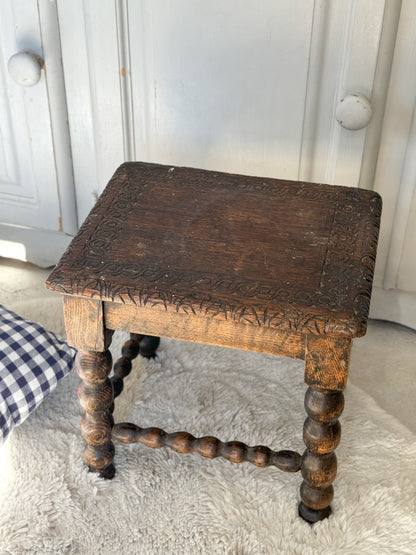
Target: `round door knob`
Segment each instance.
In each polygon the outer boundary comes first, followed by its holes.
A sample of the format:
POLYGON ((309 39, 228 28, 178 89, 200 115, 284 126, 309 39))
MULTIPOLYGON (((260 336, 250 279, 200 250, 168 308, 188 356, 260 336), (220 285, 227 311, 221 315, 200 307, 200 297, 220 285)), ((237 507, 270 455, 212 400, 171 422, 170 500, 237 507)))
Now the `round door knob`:
POLYGON ((25 51, 14 54, 8 61, 8 70, 9 74, 16 83, 22 86, 29 87, 34 85, 40 81, 42 69, 44 64, 42 59, 35 53, 29 51, 25 51))
POLYGON ((364 94, 350 94, 352 95, 347 95, 338 102, 335 113, 336 119, 341 126, 347 129, 356 130, 362 129, 368 125, 372 116, 372 108, 369 100, 364 94))

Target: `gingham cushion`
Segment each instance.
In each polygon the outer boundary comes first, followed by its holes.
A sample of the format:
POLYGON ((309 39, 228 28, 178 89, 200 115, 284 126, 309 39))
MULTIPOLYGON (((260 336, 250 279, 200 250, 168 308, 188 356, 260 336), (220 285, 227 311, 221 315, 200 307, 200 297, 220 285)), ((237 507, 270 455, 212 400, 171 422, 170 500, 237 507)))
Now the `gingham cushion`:
POLYGON ((56 386, 59 380, 65 376, 72 368, 75 351, 51 332, 46 331, 41 325, 28 321, 11 311, 0 305, 0 445, 14 428, 22 423, 28 416, 56 386))

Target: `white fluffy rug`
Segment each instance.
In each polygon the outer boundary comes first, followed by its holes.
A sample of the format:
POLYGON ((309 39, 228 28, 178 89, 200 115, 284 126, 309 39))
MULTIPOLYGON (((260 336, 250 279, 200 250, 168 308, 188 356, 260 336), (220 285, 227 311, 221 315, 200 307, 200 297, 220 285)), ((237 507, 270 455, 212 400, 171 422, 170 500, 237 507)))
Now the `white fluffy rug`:
MULTIPOLYGON (((195 455, 180 455, 167 449, 152 450, 141 445, 118 445, 115 460, 117 472, 113 481, 105 481, 86 471, 82 456, 83 442, 79 430, 81 412, 76 398, 77 376, 74 371, 29 419, 13 433, 1 450, 0 554, 239 554, 364 554, 416 553, 416 436, 385 412, 365 393, 350 383, 346 393, 346 407, 342 417, 343 437, 338 451, 339 466, 332 517, 311 527, 297 516, 298 491, 301 480, 300 474, 286 474, 275 468, 259 469, 247 463, 234 465, 223 459, 208 460, 195 455)), ((237 439, 252 445, 262 443, 277 449, 303 450, 302 436, 304 384, 302 363, 288 359, 169 340, 163 340, 156 361, 138 359, 121 395, 116 402, 115 421, 129 420, 144 426, 159 426, 168 431, 186 430, 196 435, 215 435, 224 441, 237 439)), ((19 312, 58 332, 63 331, 59 300, 28 302, 19 312)), ((118 348, 126 337, 118 335, 113 343, 118 348)))

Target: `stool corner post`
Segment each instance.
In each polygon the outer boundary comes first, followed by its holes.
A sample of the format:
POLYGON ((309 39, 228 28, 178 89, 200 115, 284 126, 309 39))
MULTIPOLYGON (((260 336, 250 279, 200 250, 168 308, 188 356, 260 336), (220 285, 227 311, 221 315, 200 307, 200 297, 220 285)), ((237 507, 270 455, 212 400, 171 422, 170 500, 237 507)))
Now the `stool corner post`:
POLYGON ((68 344, 82 351, 87 351, 104 352, 107 348, 110 340, 111 332, 105 328, 103 305, 102 300, 72 296, 68 295, 64 295, 63 300, 63 305, 67 338, 68 344))
POLYGON ((101 477, 111 479, 115 472, 113 461, 115 451, 112 439, 113 416, 111 412, 114 396, 113 385, 109 376, 112 369, 112 358, 109 350, 112 334, 112 330, 106 330, 103 313, 103 303, 99 300, 65 295, 63 301, 66 330, 69 344, 79 349, 75 360, 75 368, 81 380, 78 389, 78 396, 81 407, 85 410, 81 425, 82 435, 86 442, 84 453, 85 460, 90 470, 99 473, 101 477))
POLYGON ((344 398, 343 391, 346 387, 351 342, 351 338, 334 338, 322 336, 312 336, 306 338, 305 367, 305 381, 308 386, 305 396, 305 408, 307 415, 303 429, 303 437, 306 448, 302 458, 301 469, 303 480, 300 490, 301 500, 299 507, 299 515, 305 520, 311 524, 328 517, 331 513, 331 503, 334 492, 332 484, 336 476, 337 470, 337 459, 334 452, 341 440, 341 427, 338 419, 344 409, 344 398))
POLYGON ((351 343, 351 338, 345 337, 339 337, 307 335, 305 341, 305 382, 308 386, 331 390, 342 391, 345 389, 347 383, 351 343))

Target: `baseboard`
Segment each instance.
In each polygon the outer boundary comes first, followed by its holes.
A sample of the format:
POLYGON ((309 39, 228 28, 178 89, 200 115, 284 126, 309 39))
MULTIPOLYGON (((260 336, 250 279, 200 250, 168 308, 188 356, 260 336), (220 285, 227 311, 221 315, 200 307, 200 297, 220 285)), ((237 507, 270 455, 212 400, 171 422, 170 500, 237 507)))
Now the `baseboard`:
POLYGON ((370 312, 370 318, 392 321, 398 323, 416 330, 416 293, 407 292, 396 290, 386 290, 374 286, 373 291, 370 312))
POLYGON ((54 266, 59 260, 72 238, 73 237, 64 233, 12 226, 4 224, 0 224, 0 256, 25 260, 41 267, 47 267, 54 266))

